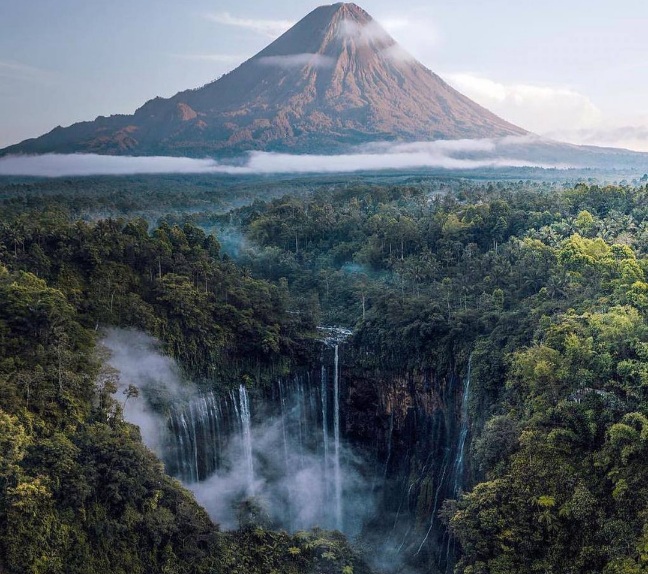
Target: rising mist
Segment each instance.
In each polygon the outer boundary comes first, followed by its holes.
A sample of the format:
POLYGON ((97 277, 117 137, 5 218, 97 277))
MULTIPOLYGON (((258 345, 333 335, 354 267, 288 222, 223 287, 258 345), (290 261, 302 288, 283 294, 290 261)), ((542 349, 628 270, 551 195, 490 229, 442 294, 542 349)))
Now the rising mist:
POLYGON ((306 374, 277 382, 269 397, 258 394, 249 397, 250 423, 248 438, 245 433, 243 394, 248 398, 244 387, 220 394, 202 390, 182 378, 178 366, 161 352, 159 343, 151 337, 136 331, 109 329, 101 343, 110 351, 109 365, 118 371, 122 390, 132 383, 142 391, 139 396, 127 400, 124 411, 125 419, 140 427, 143 440, 165 463, 167 470, 183 481, 209 513, 213 520, 226 529, 234 529, 252 513, 255 520, 292 531, 317 527, 338 529, 350 535, 357 535, 374 510, 374 499, 367 462, 341 438, 336 446, 335 422, 334 365, 317 365, 318 378, 306 374), (166 404, 166 413, 152 408, 150 399, 159 400, 162 395, 166 404), (335 509, 336 491, 340 498, 340 510, 335 509), (246 439, 250 445, 250 454, 246 455, 246 439))

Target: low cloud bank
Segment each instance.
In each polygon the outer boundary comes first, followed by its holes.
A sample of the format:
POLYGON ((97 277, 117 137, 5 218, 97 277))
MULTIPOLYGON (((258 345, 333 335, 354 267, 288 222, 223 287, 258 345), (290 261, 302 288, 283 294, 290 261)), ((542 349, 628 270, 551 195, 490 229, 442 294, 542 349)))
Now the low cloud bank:
POLYGON ((606 125, 584 129, 571 129, 567 128, 557 129, 546 135, 557 139, 583 145, 605 146, 644 152, 648 152, 648 118, 638 118, 635 125, 606 125))
POLYGON ((283 153, 250 152, 244 162, 237 165, 220 162, 212 159, 197 159, 174 157, 156 157, 108 156, 92 154, 52 154, 28 156, 11 156, 0 158, 0 176, 25 176, 48 177, 106 175, 162 174, 167 173, 244 175, 290 173, 338 173, 395 169, 435 168, 454 170, 464 170, 488 168, 527 167, 562 168, 573 167, 565 163, 535 158, 525 149, 543 141, 534 136, 491 139, 442 140, 428 142, 402 143, 380 143, 357 147, 347 154, 327 155, 303 155, 283 153))
POLYGON ((220 171, 231 174, 231 170, 222 169, 217 162, 209 159, 197 159, 173 157, 158 157, 108 156, 93 154, 47 154, 41 155, 11 156, 0 158, 0 175, 11 176, 39 176, 50 177, 104 175, 154 174, 171 173, 216 173, 220 171))

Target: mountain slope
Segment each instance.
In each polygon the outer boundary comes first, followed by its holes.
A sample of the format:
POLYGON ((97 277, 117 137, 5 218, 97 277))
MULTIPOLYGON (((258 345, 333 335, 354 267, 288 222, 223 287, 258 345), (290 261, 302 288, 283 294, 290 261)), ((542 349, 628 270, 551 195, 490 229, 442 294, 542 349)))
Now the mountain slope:
POLYGON ((58 127, 44 136, 7 148, 0 153, 91 152, 110 154, 146 154, 201 155, 254 149, 296 151, 330 151, 351 144, 379 141, 407 141, 492 137, 526 134, 524 130, 506 122, 459 93, 409 55, 363 10, 354 4, 338 3, 317 8, 265 49, 225 76, 199 89, 181 92, 169 99, 154 98, 130 115, 102 117, 65 128, 58 127))

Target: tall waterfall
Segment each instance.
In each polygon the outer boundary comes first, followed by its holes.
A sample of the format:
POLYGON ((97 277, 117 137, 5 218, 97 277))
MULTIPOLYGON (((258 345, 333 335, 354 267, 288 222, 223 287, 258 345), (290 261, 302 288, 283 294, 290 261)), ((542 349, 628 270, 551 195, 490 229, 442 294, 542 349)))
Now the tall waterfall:
POLYGON ((461 409, 460 413, 461 421, 454 472, 454 482, 452 494, 456 497, 460 492, 463 487, 464 463, 464 454, 465 446, 469 429, 469 397, 471 377, 472 353, 469 358, 466 378, 465 378, 462 396, 461 409))
POLYGON ((343 530, 342 490, 342 486, 340 460, 340 403, 339 398, 340 394, 339 383, 339 346, 337 343, 334 348, 334 443, 334 475, 335 497, 335 514, 336 528, 339 530, 343 530))
POLYGON ((174 444, 167 447, 167 465, 172 473, 188 483, 193 483, 203 479, 215 468, 219 466, 223 453, 224 444, 222 439, 223 433, 228 431, 236 418, 232 416, 231 410, 212 394, 207 394, 198 397, 182 409, 175 409, 171 412, 168 424, 174 444))
POLYGON ((188 485, 216 520, 226 528, 237 526, 239 504, 247 499, 255 499, 247 508, 258 508, 276 525, 293 531, 318 526, 351 534, 359 532, 364 518, 370 514, 372 496, 368 481, 364 479, 362 461, 356 456, 350 456, 343 439, 340 363, 340 348, 337 344, 326 349, 325 358, 316 377, 306 374, 279 381, 264 394, 250 394, 244 386, 225 394, 205 393, 173 408, 168 417, 169 434, 164 459, 168 470, 188 485))
MULTIPOLYGON (((322 414, 323 453, 323 468, 325 485, 328 485, 329 466, 330 462, 329 457, 329 445, 328 422, 328 401, 327 378, 327 372, 326 368, 322 363, 321 370, 321 379, 320 394, 322 414)), ((326 495, 328 499, 330 493, 326 491, 326 495)))
POLYGON ((239 389, 240 401, 240 417, 246 468, 247 472, 247 488, 250 495, 254 497, 254 468, 252 444, 251 423, 251 417, 247 392, 244 386, 240 385, 239 389))

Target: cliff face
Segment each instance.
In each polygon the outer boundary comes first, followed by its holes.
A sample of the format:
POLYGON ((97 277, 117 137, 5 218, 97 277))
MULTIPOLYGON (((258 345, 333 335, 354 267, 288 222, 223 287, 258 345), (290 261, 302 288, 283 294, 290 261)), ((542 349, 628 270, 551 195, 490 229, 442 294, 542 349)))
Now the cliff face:
POLYGON ((368 530, 372 546, 384 549, 383 563, 406 562, 415 567, 423 567, 430 571, 445 571, 454 560, 454 541, 448 537, 447 527, 439 515, 445 500, 454 498, 469 485, 471 473, 469 451, 470 418, 466 409, 470 384, 470 374, 467 366, 461 376, 455 372, 440 374, 421 372, 399 376, 378 373, 359 375, 351 370, 347 373, 348 397, 346 416, 348 439, 356 445, 362 445, 371 453, 376 465, 376 476, 380 478, 380 511, 368 530))
POLYGON ((7 148, 0 153, 89 152, 108 154, 152 154, 197 155, 235 153, 246 150, 333 151, 349 145, 377 141, 414 141, 440 139, 479 138, 526 134, 524 130, 506 122, 462 95, 409 55, 363 10, 355 4, 338 3, 317 8, 262 51, 225 76, 199 89, 183 91, 168 99, 156 98, 146 103, 132 115, 102 117, 65 128, 58 127, 44 136, 7 148))

